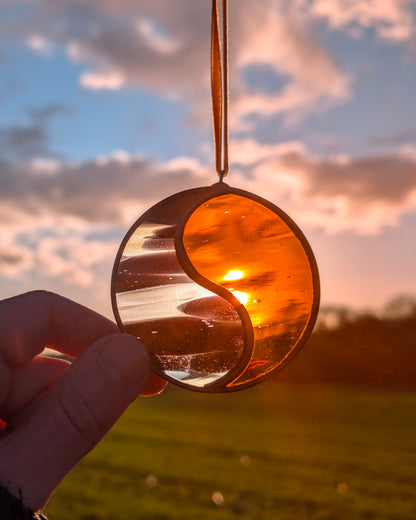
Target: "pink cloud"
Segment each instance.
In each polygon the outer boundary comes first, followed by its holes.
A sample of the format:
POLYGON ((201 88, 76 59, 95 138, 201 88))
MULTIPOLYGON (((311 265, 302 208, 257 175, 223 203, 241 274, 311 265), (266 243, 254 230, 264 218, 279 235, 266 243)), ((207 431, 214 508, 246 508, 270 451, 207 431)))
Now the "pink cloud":
POLYGON ((271 146, 256 145, 254 141, 247 141, 241 145, 241 159, 236 155, 237 162, 243 166, 238 178, 250 189, 259 191, 274 202, 281 201, 303 226, 322 229, 329 233, 336 233, 349 230, 360 234, 377 234, 386 226, 397 226, 404 214, 416 212, 416 179, 414 173, 416 166, 416 156, 407 152, 394 155, 382 155, 359 158, 351 158, 344 156, 329 158, 314 157, 299 143, 271 146), (243 171, 250 170, 250 180, 244 181, 243 171))
POLYGON ((365 29, 372 28, 380 38, 396 42, 402 42, 414 39, 415 29, 415 17, 413 8, 416 4, 415 0, 315 0, 312 4, 311 11, 313 15, 326 19, 333 29, 346 29, 355 34, 359 31, 365 29))
MULTIPOLYGON (((263 194, 273 202, 283 203, 288 211, 293 213, 303 226, 321 228, 331 233, 349 230, 359 233, 379 233, 384 226, 397 226, 404 214, 416 211, 416 154, 409 150, 390 155, 377 155, 359 158, 345 156, 323 157, 314 156, 299 142, 263 145, 253 140, 233 141, 231 151, 233 162, 230 183, 263 194)), ((212 170, 194 159, 183 157, 164 163, 119 152, 115 155, 80 164, 59 163, 55 160, 43 169, 42 164, 35 160, 1 164, 0 173, 3 188, 0 197, 0 221, 6 224, 36 222, 42 226, 44 222, 59 219, 72 223, 116 227, 125 227, 151 204, 173 193, 196 186, 212 184, 216 178, 212 170)))
MULTIPOLYGON (((88 69, 81 73, 79 80, 81 86, 92 90, 137 87, 160 95, 190 103, 194 113, 205 121, 209 121, 210 101, 209 82, 210 2, 197 2, 190 0, 175 1, 174 8, 167 8, 166 1, 138 2, 131 0, 87 0, 83 2, 39 0, 37 12, 29 19, 4 27, 5 34, 17 35, 40 52, 46 41, 50 47, 65 49, 70 59, 84 64, 88 69)), ((349 98, 351 79, 341 71, 328 51, 313 34, 313 18, 302 2, 287 2, 280 0, 263 0, 259 2, 240 0, 230 7, 230 67, 232 78, 233 116, 240 124, 247 115, 269 116, 278 113, 288 114, 288 120, 302 117, 306 114, 349 98), (251 90, 244 76, 246 66, 259 65, 269 68, 286 83, 280 91, 251 90)))

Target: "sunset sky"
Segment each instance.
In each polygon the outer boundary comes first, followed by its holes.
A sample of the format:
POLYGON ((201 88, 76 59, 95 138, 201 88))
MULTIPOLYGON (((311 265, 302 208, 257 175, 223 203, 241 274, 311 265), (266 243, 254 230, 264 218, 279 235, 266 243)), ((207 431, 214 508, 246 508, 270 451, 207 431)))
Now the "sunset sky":
MULTIPOLYGON (((152 204, 180 190, 215 183, 209 92, 210 0, 35 0, 27 2, 0 0, 0 294, 5 297, 40 287, 58 292, 110 316, 110 275, 118 245, 133 221, 152 204)), ((379 308, 396 294, 416 294, 416 0, 230 0, 230 150, 231 172, 226 182, 267 198, 288 213, 303 230, 315 252, 321 276, 323 304, 344 304, 358 308, 379 308)))

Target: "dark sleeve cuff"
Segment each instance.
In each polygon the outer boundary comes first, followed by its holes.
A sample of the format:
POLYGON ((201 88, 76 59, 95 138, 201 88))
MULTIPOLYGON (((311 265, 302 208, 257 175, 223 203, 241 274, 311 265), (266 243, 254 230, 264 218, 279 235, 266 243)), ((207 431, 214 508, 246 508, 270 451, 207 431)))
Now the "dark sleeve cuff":
POLYGON ((47 517, 41 513, 37 513, 26 507, 23 503, 21 495, 19 498, 12 495, 4 486, 0 484, 0 516, 1 520, 47 520, 47 517))

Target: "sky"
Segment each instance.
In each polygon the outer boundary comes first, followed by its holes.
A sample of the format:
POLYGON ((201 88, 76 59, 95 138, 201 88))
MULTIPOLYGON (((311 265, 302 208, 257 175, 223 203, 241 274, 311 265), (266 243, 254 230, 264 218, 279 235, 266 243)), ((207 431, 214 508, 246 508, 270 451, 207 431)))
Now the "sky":
MULTIPOLYGON (((42 288, 58 292, 111 317, 110 292, 111 270, 120 241, 133 222, 150 206, 175 192, 216 182, 212 138, 209 63, 211 1, 207 0, 29 0, 24 2, 0 0, 0 295, 5 298, 25 291, 42 288)), ((289 214, 305 233, 315 253, 320 272, 323 305, 345 305, 358 309, 379 309, 396 295, 416 293, 416 0, 230 0, 230 172, 227 183, 265 197, 289 214)))

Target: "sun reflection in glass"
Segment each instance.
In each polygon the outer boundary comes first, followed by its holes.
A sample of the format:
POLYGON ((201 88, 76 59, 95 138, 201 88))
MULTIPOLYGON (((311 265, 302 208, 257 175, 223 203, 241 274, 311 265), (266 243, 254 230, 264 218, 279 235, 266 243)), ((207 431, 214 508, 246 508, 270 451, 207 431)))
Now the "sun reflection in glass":
POLYGON ((230 270, 223 278, 224 281, 233 281, 238 280, 244 277, 244 272, 240 270, 230 270))
POLYGON ((248 294, 243 292, 237 291, 230 289, 230 290, 235 297, 244 305, 246 305, 249 299, 249 295, 248 294))

